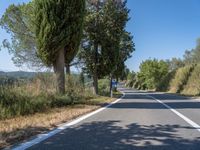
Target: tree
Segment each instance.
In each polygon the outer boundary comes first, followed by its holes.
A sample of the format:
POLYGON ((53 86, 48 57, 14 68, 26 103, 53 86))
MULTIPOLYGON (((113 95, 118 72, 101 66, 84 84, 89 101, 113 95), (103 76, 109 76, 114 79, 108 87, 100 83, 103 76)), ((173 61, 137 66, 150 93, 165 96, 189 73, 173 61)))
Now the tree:
POLYGON ((79 76, 79 82, 80 82, 83 87, 85 83, 85 79, 83 71, 82 71, 79 76))
POLYGON ((125 66, 125 62, 133 51, 134 47, 133 45, 132 36, 126 31, 125 30, 126 23, 128 22, 129 18, 128 19, 129 10, 126 6, 126 1, 122 2, 123 1, 109 0, 108 0, 103 8, 104 13, 107 14, 102 17, 103 18, 103 22, 105 22, 104 32, 105 34, 104 36, 105 42, 102 42, 102 57, 100 58, 104 59, 99 61, 104 62, 100 67, 102 68, 102 71, 104 71, 105 75, 109 75, 110 79, 110 91, 111 93, 112 85, 112 80, 114 77, 118 78, 117 75, 122 71, 125 66))
POLYGON ((102 9, 104 2, 103 2, 99 0, 88 0, 87 3, 87 10, 86 17, 84 23, 84 38, 82 41, 82 46, 81 50, 79 54, 79 59, 80 59, 84 62, 84 66, 83 70, 92 77, 93 81, 94 94, 98 95, 98 79, 100 71, 98 69, 100 65, 99 60, 100 55, 101 51, 101 43, 103 40, 103 30, 104 22, 102 22, 102 18, 101 17, 103 14, 102 9))
POLYGON ((33 68, 31 67, 36 67, 36 68, 44 66, 44 65, 41 60, 37 55, 36 50, 35 34, 33 24, 34 26, 33 13, 33 2, 30 2, 26 4, 15 5, 11 5, 7 8, 0 21, 0 24, 4 30, 5 29, 11 36, 11 39, 5 39, 3 42, 3 47, 8 49, 9 53, 13 54, 12 60, 16 66, 23 66, 25 63, 28 67, 33 68))
MULTIPOLYGON (((3 47, 8 49, 9 53, 13 55, 12 59, 15 65, 19 67, 27 65, 26 66, 32 69, 33 69, 33 67, 36 69, 41 68, 46 66, 38 56, 37 51, 35 35, 34 29, 33 25, 34 25, 33 13, 34 9, 33 2, 30 2, 26 4, 25 3, 18 5, 10 5, 6 11, 3 15, 0 21, 0 25, 11 35, 11 40, 7 39, 4 40, 2 44, 3 47)), ((82 37, 81 32, 78 31, 73 33, 74 34, 69 36, 77 41, 76 42, 72 42, 71 45, 67 45, 68 49, 73 49, 71 50, 66 50, 65 53, 66 57, 67 56, 65 61, 66 71, 67 75, 70 71, 69 67, 75 64, 72 62, 79 48, 79 44, 82 37)), ((81 30, 83 28, 77 28, 77 30, 81 30)))
POLYGON ((166 60, 166 62, 167 62, 169 66, 169 70, 172 71, 184 66, 185 65, 183 61, 179 58, 173 58, 170 60, 166 60))
POLYGON ((159 61, 155 59, 152 60, 150 59, 147 60, 141 63, 140 67, 140 71, 137 75, 137 78, 139 78, 139 81, 142 81, 142 87, 144 87, 148 89, 156 89, 160 82, 167 74, 169 72, 168 65, 165 61, 161 60, 159 61))
POLYGON ((117 60, 116 70, 114 71, 114 75, 117 80, 118 80, 119 76, 121 78, 126 78, 128 74, 127 70, 125 69, 127 69, 125 65, 125 61, 129 58, 130 58, 133 51, 135 51, 135 46, 133 42, 133 38, 129 32, 124 31, 121 38, 119 52, 119 56, 117 60))
POLYGON ((186 50, 184 55, 184 59, 183 60, 186 65, 188 65, 200 63, 200 39, 197 39, 197 44, 195 48, 191 50, 186 50))
POLYGON ((124 63, 125 58, 121 58, 124 57, 128 57, 124 55, 123 56, 123 51, 124 50, 120 51, 120 44, 122 40, 124 40, 126 30, 125 32, 125 27, 128 20, 129 20, 128 15, 129 11, 126 6, 126 1, 124 2, 113 0, 107 0, 104 5, 103 9, 102 10, 104 14, 102 17, 103 22, 105 23, 103 28, 104 34, 104 40, 106 40, 102 42, 102 57, 100 58, 100 62, 102 62, 100 68, 104 74, 102 75, 109 75, 110 77, 110 91, 111 93, 112 86, 111 82, 114 75, 114 73, 119 65, 119 63, 124 63))
MULTIPOLYGON (((124 28, 128 20, 128 14, 129 10, 126 7, 126 1, 124 2, 119 1, 115 0, 109 0, 103 1, 97 0, 94 2, 89 0, 87 8, 88 9, 87 16, 85 22, 84 38, 82 42, 82 48, 80 54, 80 59, 84 60, 85 66, 85 72, 93 77, 94 89, 94 93, 98 95, 98 78, 101 78, 105 76, 110 76, 111 79, 114 73, 117 69, 120 52, 120 43, 122 39, 123 33, 125 32, 124 28)), ((123 66, 124 62, 119 65, 123 66)))
POLYGON ((57 85, 57 89, 59 93, 65 93, 65 78, 64 74, 65 60, 69 57, 71 57, 72 51, 76 50, 76 45, 79 45, 80 37, 77 38, 77 35, 81 34, 85 8, 85 0, 35 0, 34 12, 35 18, 35 31, 38 53, 39 56, 45 65, 49 66, 53 65, 54 71, 56 75, 57 85), (66 57, 65 54, 70 54, 66 57))

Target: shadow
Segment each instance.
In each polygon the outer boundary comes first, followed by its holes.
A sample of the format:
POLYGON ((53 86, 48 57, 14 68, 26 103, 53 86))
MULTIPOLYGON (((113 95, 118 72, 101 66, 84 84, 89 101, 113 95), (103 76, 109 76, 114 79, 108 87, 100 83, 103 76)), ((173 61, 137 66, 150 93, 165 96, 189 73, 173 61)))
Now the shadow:
POLYGON ((135 100, 143 99, 147 99, 151 100, 152 98, 151 99, 148 95, 142 94, 132 94, 128 95, 125 95, 123 99, 124 100, 130 99, 134 101, 135 100))
POLYGON ((82 125, 72 128, 67 129, 43 142, 28 149, 33 150, 45 149, 52 150, 66 150, 64 149, 71 150, 199 150, 200 141, 200 137, 192 137, 188 133, 188 137, 184 137, 185 133, 181 136, 179 131, 184 130, 190 131, 195 130, 189 126, 173 125, 167 125, 169 124, 163 125, 159 124, 151 125, 140 125, 135 123, 127 125, 121 125, 119 120, 114 120, 112 121, 96 122, 86 123, 82 125))
POLYGON ((35 135, 37 135, 45 133, 50 130, 48 129, 50 128, 41 127, 37 126, 39 127, 34 127, 30 126, 30 127, 23 128, 19 128, 15 130, 13 130, 10 132, 0 132, 0 150, 2 149, 9 150, 18 145, 22 143, 23 142, 29 141, 30 140, 36 137, 35 135), (3 139, 3 140, 1 139, 2 137, 3 139))
POLYGON ((200 102, 198 101, 192 100, 186 97, 182 96, 176 96, 168 94, 131 94, 127 94, 121 101, 111 106, 110 107, 110 108, 114 108, 127 109, 127 108, 131 109, 169 109, 157 102, 151 97, 148 96, 152 96, 162 101, 166 104, 175 109, 200 109, 200 102))
POLYGON ((164 94, 160 94, 156 93, 158 94, 148 94, 158 99, 165 100, 191 100, 191 98, 179 95, 173 94, 167 94, 169 93, 164 94))
POLYGON ((150 91, 135 91, 131 90, 133 91, 124 91, 124 93, 131 94, 145 94, 154 93, 156 92, 150 91))
MULTIPOLYGON (((128 109, 126 108, 131 109, 169 109, 167 108, 161 104, 156 102, 128 102, 122 103, 124 102, 119 102, 115 104, 109 107, 109 108, 113 108, 128 109)), ((166 102, 164 103, 171 107, 175 109, 200 109, 200 102, 166 102)))

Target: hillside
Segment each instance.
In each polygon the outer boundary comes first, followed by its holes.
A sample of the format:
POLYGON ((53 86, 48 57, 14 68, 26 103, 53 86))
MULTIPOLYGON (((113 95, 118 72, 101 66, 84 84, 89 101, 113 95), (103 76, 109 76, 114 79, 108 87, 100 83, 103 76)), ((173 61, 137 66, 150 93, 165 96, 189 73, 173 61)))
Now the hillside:
POLYGON ((0 71, 0 77, 5 77, 20 78, 30 78, 34 77, 37 73, 36 72, 32 72, 18 71, 8 72, 0 71))

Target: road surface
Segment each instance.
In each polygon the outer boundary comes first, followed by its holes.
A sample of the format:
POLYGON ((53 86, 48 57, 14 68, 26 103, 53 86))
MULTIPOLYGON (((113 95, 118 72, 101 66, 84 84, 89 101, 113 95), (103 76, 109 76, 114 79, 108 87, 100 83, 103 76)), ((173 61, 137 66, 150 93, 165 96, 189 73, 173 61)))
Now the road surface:
POLYGON ((49 138, 44 141, 29 148, 29 150, 63 150, 134 150, 200 150, 200 129, 198 125, 200 125, 200 101, 185 98, 185 97, 167 94, 141 92, 128 89, 121 89, 125 94, 124 98, 115 104, 104 110, 76 124, 49 138))

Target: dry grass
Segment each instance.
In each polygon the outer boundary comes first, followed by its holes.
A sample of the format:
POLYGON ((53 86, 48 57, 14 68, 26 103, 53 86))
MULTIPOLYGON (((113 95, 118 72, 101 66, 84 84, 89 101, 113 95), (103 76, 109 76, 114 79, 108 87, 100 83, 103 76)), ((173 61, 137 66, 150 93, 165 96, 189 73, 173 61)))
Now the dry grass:
POLYGON ((182 92, 182 89, 183 91, 185 85, 186 85, 191 74, 194 68, 194 66, 192 65, 188 65, 190 66, 186 66, 178 69, 173 79, 171 80, 170 85, 170 89, 169 91, 173 93, 178 93, 182 92))
POLYGON ((87 101, 86 104, 82 104, 76 105, 60 108, 56 108, 52 109, 47 112, 43 113, 37 113, 33 115, 16 117, 12 119, 9 119, 0 121, 0 149, 4 147, 10 146, 10 145, 24 140, 29 138, 34 135, 45 132, 54 128, 58 125, 65 122, 69 121, 79 116, 94 110, 100 107, 104 104, 106 103, 110 103, 112 101, 116 99, 114 98, 102 97, 97 97, 99 98, 92 99, 87 101))

